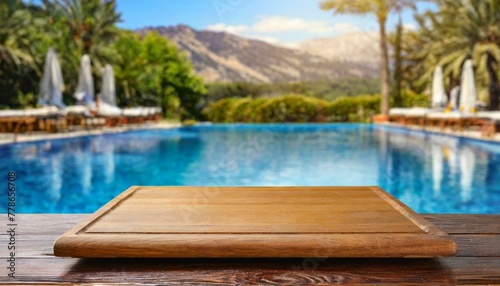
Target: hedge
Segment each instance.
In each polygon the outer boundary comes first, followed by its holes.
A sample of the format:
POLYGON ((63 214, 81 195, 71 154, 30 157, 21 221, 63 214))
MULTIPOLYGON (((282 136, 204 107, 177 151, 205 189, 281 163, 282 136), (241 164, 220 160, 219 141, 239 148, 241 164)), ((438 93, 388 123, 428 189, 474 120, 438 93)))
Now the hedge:
POLYGON ((223 122, 230 123, 238 122, 247 123, 310 122, 368 122, 371 116, 378 113, 380 109, 380 95, 366 95, 354 97, 344 97, 331 102, 307 96, 293 94, 280 97, 272 98, 260 98, 256 99, 246 98, 229 98, 218 101, 210 106, 205 112, 210 121, 219 123, 223 122))

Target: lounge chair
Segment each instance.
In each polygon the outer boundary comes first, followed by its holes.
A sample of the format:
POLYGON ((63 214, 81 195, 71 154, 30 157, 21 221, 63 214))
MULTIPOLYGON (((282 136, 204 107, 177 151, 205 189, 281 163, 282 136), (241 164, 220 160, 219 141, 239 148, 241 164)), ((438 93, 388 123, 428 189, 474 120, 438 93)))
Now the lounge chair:
POLYGON ((433 127, 439 127, 441 131, 448 127, 454 130, 463 131, 464 128, 474 125, 476 119, 476 115, 472 113, 454 112, 448 112, 450 113, 442 112, 432 112, 427 114, 426 119, 426 125, 433 127))
MULTIPOLYGON (((90 129, 103 126, 107 123, 104 118, 100 118, 94 115, 91 110, 91 106, 81 105, 77 105, 73 106, 69 106, 65 109, 68 126, 76 127, 74 126, 82 127, 86 129, 90 129)), ((94 108, 95 110, 95 105, 94 108)))
POLYGON ((425 119, 427 114, 435 111, 436 109, 423 108, 419 107, 415 107, 413 108, 394 108, 389 110, 389 120, 395 122, 405 125, 417 125, 421 126, 425 125, 425 119))
POLYGON ((0 110, 0 132, 4 133, 8 133, 12 132, 16 133, 20 132, 23 127, 25 131, 30 132, 34 130, 36 119, 35 117, 28 117, 25 110, 0 110))
POLYGON ((116 126, 120 125, 124 123, 124 119, 122 109, 104 102, 100 101, 92 112, 94 115, 105 120, 105 125, 108 126, 116 126))
POLYGON ((491 137, 495 135, 496 133, 500 132, 500 111, 491 111, 487 112, 478 112, 477 115, 478 120, 481 125, 482 136, 485 137, 491 137))
POLYGON ((3 132, 12 132, 16 133, 26 131, 28 132, 33 131, 44 131, 51 132, 64 131, 66 128, 65 117, 65 113, 53 105, 48 107, 45 107, 33 109, 15 110, 4 110, 0 112, 0 130, 3 132))

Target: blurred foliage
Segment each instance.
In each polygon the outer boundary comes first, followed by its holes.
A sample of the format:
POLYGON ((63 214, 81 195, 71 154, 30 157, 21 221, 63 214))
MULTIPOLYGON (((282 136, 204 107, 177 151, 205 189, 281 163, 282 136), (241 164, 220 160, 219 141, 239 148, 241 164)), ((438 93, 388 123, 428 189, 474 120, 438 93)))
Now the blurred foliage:
MULTIPOLYGON (((341 97, 331 102, 307 96, 294 94, 284 96, 268 98, 260 98, 256 99, 248 98, 226 98, 211 104, 205 111, 207 117, 210 121, 220 123, 233 123, 237 122, 248 123, 306 122, 369 122, 372 116, 380 112, 380 95, 365 95, 353 97, 341 97)), ((424 97, 412 94, 408 104, 416 102, 424 97)), ((407 98, 406 93, 403 97, 407 98)))
POLYGON ((403 37, 403 41, 404 80, 409 88, 418 92, 423 92, 430 88, 434 69, 438 66, 442 66, 443 70, 445 85, 448 92, 459 83, 464 62, 468 59, 473 59, 478 91, 481 100, 489 102, 492 109, 500 109, 500 87, 498 74, 500 70, 500 0, 438 0, 437 2, 439 9, 427 11, 421 15, 415 15, 419 26, 417 31, 407 31, 403 37))
POLYGON ((40 79, 42 75, 45 56, 50 47, 54 47, 58 54, 65 82, 64 99, 67 105, 75 102, 72 95, 76 87, 81 57, 85 54, 90 55, 96 91, 100 90, 102 68, 109 63, 115 68, 118 102, 120 106, 161 106, 170 117, 193 118, 200 118, 205 87, 201 79, 195 75, 192 67, 184 54, 180 53, 170 41, 154 33, 150 33, 141 37, 129 31, 120 29, 115 25, 121 21, 121 15, 116 11, 116 0, 42 0, 33 5, 19 0, 2 0, 0 4, 0 91, 0 108, 22 108, 36 105, 40 79))
POLYGON ((208 104, 225 98, 234 97, 242 98, 247 97, 257 98, 260 97, 276 97, 285 94, 300 94, 318 98, 330 101, 337 98, 345 96, 356 96, 360 94, 369 94, 378 92, 380 84, 379 79, 347 78, 328 81, 298 82, 288 83, 216 83, 207 85, 206 103, 208 104))

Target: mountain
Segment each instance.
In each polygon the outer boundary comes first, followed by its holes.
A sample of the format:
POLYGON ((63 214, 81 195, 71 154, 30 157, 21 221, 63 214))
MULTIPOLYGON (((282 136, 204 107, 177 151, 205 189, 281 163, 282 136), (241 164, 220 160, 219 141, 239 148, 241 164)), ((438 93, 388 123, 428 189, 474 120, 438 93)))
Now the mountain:
POLYGON ((135 31, 141 35, 153 30, 176 43, 180 50, 185 51, 192 62, 197 73, 204 78, 206 82, 262 82, 267 83, 274 82, 311 81, 325 79, 334 79, 350 77, 377 77, 378 69, 362 61, 347 61, 347 57, 341 58, 330 57, 326 54, 322 54, 321 48, 322 42, 313 42, 305 43, 297 49, 289 48, 272 44, 258 40, 245 38, 224 32, 204 31, 199 31, 183 25, 168 27, 149 27, 135 31))
POLYGON ((376 32, 358 32, 339 36, 334 38, 327 38, 315 39, 301 43, 296 46, 298 50, 320 56, 333 61, 350 62, 364 64, 375 69, 379 66, 380 59, 379 34, 376 32))

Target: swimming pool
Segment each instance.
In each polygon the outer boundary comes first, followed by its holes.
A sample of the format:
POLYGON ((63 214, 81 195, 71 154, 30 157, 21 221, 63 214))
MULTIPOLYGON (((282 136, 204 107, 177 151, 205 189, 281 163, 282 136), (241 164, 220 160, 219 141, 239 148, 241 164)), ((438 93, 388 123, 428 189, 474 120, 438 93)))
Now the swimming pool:
MULTIPOLYGON (((0 146, 0 169, 6 183, 8 171, 16 171, 17 193, 17 213, 91 213, 132 185, 255 186, 379 185, 419 213, 500 214, 500 144, 389 127, 355 124, 305 124, 293 125, 279 124, 274 125, 220 125, 198 126, 164 130, 148 130, 68 139, 15 144, 0 146)), ((0 203, 1 211, 6 212, 7 198, 0 203)))

